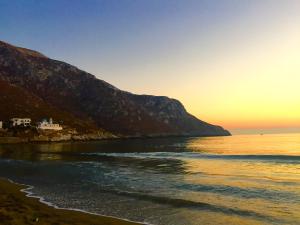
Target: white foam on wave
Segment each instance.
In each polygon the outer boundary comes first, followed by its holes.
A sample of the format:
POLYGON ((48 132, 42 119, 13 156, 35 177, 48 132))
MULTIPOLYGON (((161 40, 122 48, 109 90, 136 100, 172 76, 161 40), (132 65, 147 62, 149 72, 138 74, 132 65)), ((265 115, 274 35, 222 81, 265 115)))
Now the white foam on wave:
POLYGON ((293 162, 299 164, 300 156, 288 155, 275 155, 261 154, 257 155, 237 154, 213 154, 209 153, 189 152, 140 152, 118 153, 105 153, 95 152, 93 153, 81 153, 82 155, 99 156, 115 157, 124 158, 148 159, 177 159, 181 160, 200 159, 209 159, 218 160, 216 159, 225 160, 251 160, 274 161, 290 163, 293 162))
POLYGON ((31 191, 34 189, 34 186, 16 182, 12 180, 7 178, 8 181, 14 184, 25 186, 26 187, 20 190, 20 191, 24 193, 26 197, 38 199, 40 203, 42 203, 50 207, 61 210, 66 210, 79 212, 88 214, 93 215, 99 216, 126 221, 143 225, 154 225, 147 222, 140 222, 129 220, 129 219, 112 216, 95 213, 80 209, 74 208, 69 208, 59 207, 56 205, 50 202, 46 201, 44 197, 36 195, 31 191))
POLYGON ((191 158, 195 157, 199 155, 198 153, 188 152, 140 152, 120 153, 101 153, 97 152, 99 153, 80 153, 84 155, 99 156, 116 157, 131 158, 135 158, 142 159, 146 158, 151 159, 161 159, 159 158, 166 159, 187 158, 191 158))

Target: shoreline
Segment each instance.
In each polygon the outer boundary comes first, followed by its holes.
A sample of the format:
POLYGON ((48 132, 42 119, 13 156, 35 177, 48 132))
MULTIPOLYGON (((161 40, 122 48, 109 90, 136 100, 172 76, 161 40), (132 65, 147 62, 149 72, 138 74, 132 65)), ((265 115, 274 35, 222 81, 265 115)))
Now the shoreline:
POLYGON ((165 134, 167 135, 155 135, 127 136, 121 136, 107 137, 103 137, 87 139, 73 139, 73 138, 62 140, 34 140, 26 138, 18 137, 14 136, 8 137, 0 137, 0 144, 29 144, 27 143, 36 144, 41 144, 62 143, 66 143, 93 142, 109 140, 118 140, 139 139, 146 139, 167 138, 171 138, 180 137, 184 138, 201 137, 205 138, 206 137, 222 137, 233 136, 231 135, 185 135, 173 134, 175 135, 169 134, 165 134))
POLYGON ((105 225, 141 225, 143 224, 119 218, 101 215, 94 213, 87 212, 83 210, 64 208, 60 208, 51 203, 45 201, 43 197, 36 196, 30 191, 33 187, 29 185, 19 184, 9 179, 0 177, 0 221, 1 221, 8 225, 34 224, 38 223, 43 225, 50 224, 55 224, 66 225, 71 224, 78 225, 82 224, 105 225))

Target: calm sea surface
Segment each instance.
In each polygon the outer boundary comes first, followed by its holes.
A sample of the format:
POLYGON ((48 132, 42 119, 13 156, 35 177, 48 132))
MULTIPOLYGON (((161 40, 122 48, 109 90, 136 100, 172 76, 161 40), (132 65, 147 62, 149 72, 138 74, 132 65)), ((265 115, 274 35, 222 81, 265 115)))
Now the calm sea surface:
POLYGON ((243 224, 300 224, 300 134, 278 134, 274 135, 238 135, 230 137, 138 139, 80 143, 34 144, 0 146, 0 176, 12 179, 14 181, 34 186, 32 191, 35 195, 44 197, 45 200, 60 207, 81 209, 90 212, 158 225, 243 224))

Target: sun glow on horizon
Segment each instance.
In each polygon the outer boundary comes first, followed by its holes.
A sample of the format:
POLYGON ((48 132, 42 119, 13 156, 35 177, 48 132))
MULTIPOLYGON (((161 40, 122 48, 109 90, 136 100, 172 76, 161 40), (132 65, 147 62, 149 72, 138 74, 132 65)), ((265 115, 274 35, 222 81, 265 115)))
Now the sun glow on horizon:
POLYGON ((205 0, 141 1, 124 0, 117 3, 110 1, 75 1, 71 3, 67 0, 37 1, 29 0, 27 1, 12 1, 8 4, 0 2, 0 15, 1 38, 11 43, 40 51, 53 58, 65 61, 93 74, 121 89, 139 94, 163 95, 180 100, 189 112, 204 121, 223 126, 228 129, 237 128, 245 128, 300 127, 300 0, 256 0, 246 1, 224 0, 209 1, 205 0))
MULTIPOLYGON (((228 51, 219 56, 212 64, 204 69, 199 70, 204 77, 195 75, 193 80, 179 96, 186 105, 188 110, 200 118, 212 123, 222 125, 228 129, 237 128, 273 128, 300 127, 300 20, 298 16, 298 20, 289 21, 293 18, 287 18, 286 21, 273 27, 268 28, 267 32, 261 32, 259 36, 254 38, 237 40, 234 45, 231 45, 228 51)), ((195 73, 195 70, 187 73, 195 73)))
POLYGON ((220 74, 224 75, 216 86, 221 90, 216 97, 202 99, 198 102, 200 111, 197 113, 197 102, 191 103, 191 111, 195 111, 197 115, 203 114, 203 100, 209 108, 206 116, 208 120, 217 121, 221 124, 227 124, 226 127, 287 127, 300 126, 300 91, 299 87, 300 81, 300 31, 293 33, 287 33, 287 37, 279 42, 274 41, 263 47, 265 48, 258 47, 252 55, 245 56, 240 56, 241 60, 235 60, 234 66, 222 67, 213 72, 215 75, 220 74), (209 103, 211 100, 214 104, 209 103))

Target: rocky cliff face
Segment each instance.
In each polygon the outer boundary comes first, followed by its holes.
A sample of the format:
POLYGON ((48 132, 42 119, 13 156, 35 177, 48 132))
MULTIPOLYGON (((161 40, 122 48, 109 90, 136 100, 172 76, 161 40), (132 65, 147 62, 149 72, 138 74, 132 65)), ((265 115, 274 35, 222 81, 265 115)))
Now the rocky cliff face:
POLYGON ((66 63, 51 59, 37 52, 30 50, 13 46, 0 41, 0 80, 21 88, 30 94, 35 96, 48 105, 60 111, 68 113, 74 117, 81 121, 89 121, 89 123, 119 135, 128 136, 175 135, 199 135, 203 136, 230 135, 229 132, 220 127, 209 124, 199 120, 186 112, 183 106, 179 101, 165 97, 160 97, 145 95, 136 95, 118 89, 102 80, 97 79, 96 77, 73 66, 66 63))

